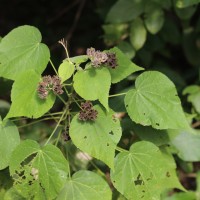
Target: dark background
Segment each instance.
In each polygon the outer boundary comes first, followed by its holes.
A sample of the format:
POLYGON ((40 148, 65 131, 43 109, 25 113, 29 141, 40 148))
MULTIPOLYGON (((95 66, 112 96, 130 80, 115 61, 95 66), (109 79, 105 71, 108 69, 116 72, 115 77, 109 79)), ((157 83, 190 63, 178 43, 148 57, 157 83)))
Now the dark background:
POLYGON ((99 47, 103 47, 103 43, 102 38, 103 32, 101 26, 103 22, 96 11, 97 2, 90 0, 37 0, 33 1, 21 0, 1 0, 0 23, 0 36, 5 36, 8 32, 17 27, 25 24, 30 25, 37 27, 40 31, 43 37, 43 41, 50 49, 52 56, 56 56, 56 58, 59 59, 57 56, 61 56, 61 52, 64 52, 60 45, 58 44, 58 40, 65 38, 68 43, 68 49, 71 57, 80 54, 85 54, 85 49, 92 46, 99 47))

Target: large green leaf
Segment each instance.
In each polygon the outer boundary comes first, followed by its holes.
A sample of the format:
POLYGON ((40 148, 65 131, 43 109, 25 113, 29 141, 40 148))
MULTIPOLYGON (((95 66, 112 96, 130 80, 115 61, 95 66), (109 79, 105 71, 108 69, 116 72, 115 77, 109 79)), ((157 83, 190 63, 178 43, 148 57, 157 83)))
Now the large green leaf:
POLYGON ((132 145, 129 152, 123 152, 118 154, 115 160, 115 170, 111 172, 111 179, 114 185, 120 193, 121 193, 129 200, 148 200, 153 199, 157 200, 160 199, 160 195, 164 189, 177 187, 175 188, 183 189, 178 180, 175 170, 176 167, 173 158, 169 154, 163 153, 152 143, 143 141, 144 142, 138 142, 132 145))
POLYGON ((44 71, 48 62, 50 57, 50 53, 48 47, 44 44, 40 43, 41 41, 41 34, 37 28, 31 26, 25 25, 26 26, 21 26, 15 29, 14 29, 3 38, 0 44, 0 76, 14 80, 20 75, 27 70, 33 69, 40 74, 44 71))
POLYGON ((144 72, 144 73, 137 77, 135 84, 135 89, 130 90, 126 95, 125 100, 125 104, 129 115, 134 122, 144 125, 150 125, 157 129, 172 129, 189 128, 189 126, 183 111, 180 100, 177 93, 175 86, 165 75, 159 72, 154 71, 144 72))
POLYGON ((52 145, 47 145, 42 148, 40 148, 39 144, 32 140, 25 140, 13 151, 9 167, 10 167, 10 173, 14 180, 14 184, 17 191, 25 197, 35 197, 35 199, 54 199, 60 191, 64 184, 68 175, 68 161, 64 157, 58 148, 52 145))
POLYGON ((116 47, 115 47, 111 49, 107 52, 111 52, 116 54, 117 62, 117 67, 114 69, 109 69, 111 75, 111 79, 112 83, 116 83, 124 79, 132 73, 142 70, 144 69, 138 66, 132 62, 131 61, 123 52, 116 47))
POLYGON ((31 118, 37 118, 41 116, 49 110, 53 105, 55 101, 55 96, 52 92, 48 95, 47 99, 41 99, 38 97, 37 90, 38 84, 40 81, 40 75, 33 71, 34 70, 30 70, 26 72, 25 72, 19 76, 18 77, 14 83, 12 89, 11 94, 11 98, 12 102, 10 110, 6 117, 7 118, 9 118, 19 116, 25 116, 31 118))
POLYGON ((81 71, 78 71, 75 75, 73 81, 74 79, 74 88, 78 95, 79 95, 86 100, 95 100, 99 99, 99 100, 106 109, 108 110, 108 97, 111 83, 111 79, 109 71, 107 68, 96 68, 92 67, 92 68, 81 71))
POLYGON ((108 13, 106 20, 106 22, 116 23, 120 23, 130 21, 133 19, 134 19, 140 15, 143 12, 144 8, 144 0, 125 0, 127 1, 122 0, 118 0, 112 7, 108 13))
POLYGON ((62 61, 64 62, 59 66, 58 72, 59 76, 60 77, 62 82, 63 82, 70 78, 74 72, 75 71, 75 67, 73 63, 71 63, 67 60, 62 61))
POLYGON ((1 117, 0 119, 0 153, 1 157, 0 162, 0 170, 1 170, 7 167, 9 163, 12 152, 15 148, 20 142, 20 138, 18 130, 16 126, 10 121, 9 120, 1 121, 1 117))
POLYGON ((131 24, 130 31, 130 41, 133 46, 135 50, 139 50, 144 44, 146 40, 147 36, 147 32, 143 22, 140 18, 136 18, 138 19, 133 20, 131 24))
POLYGON ((83 122, 78 119, 78 115, 75 116, 72 121, 70 127, 70 131, 69 129, 70 136, 74 144, 83 151, 84 151, 98 159, 99 159, 106 163, 109 167, 113 168, 113 165, 115 153, 115 148, 121 137, 121 129, 119 120, 118 120, 112 117, 114 113, 111 109, 110 112, 106 112, 99 106, 94 106, 94 109, 96 109, 98 113, 97 119, 93 122, 87 121, 89 122, 83 122))
POLYGON ((101 199, 107 200, 111 200, 112 198, 112 194, 109 186, 104 179, 99 176, 95 173, 90 171, 81 170, 72 175, 73 176, 66 181, 65 185, 59 195, 57 199, 58 200, 73 200, 71 199, 78 200, 103 200, 101 199))

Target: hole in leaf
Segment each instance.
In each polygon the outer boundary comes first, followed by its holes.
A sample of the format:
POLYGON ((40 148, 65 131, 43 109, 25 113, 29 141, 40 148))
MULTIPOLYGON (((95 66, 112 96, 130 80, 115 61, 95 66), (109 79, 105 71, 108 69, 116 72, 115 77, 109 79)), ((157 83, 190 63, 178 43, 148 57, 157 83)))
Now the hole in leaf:
POLYGON ((175 96, 178 96, 178 94, 175 94, 175 96))
POLYGON ((142 190, 143 193, 145 193, 145 190, 142 190))
POLYGON ((30 181, 29 180, 28 185, 32 185, 33 183, 34 182, 30 181))
POLYGON ((166 177, 170 177, 171 176, 169 172, 166 172, 166 177))
POLYGON ((114 135, 113 131, 110 131, 109 133, 110 135, 114 135))
POLYGON ((137 178, 134 182, 135 185, 144 185, 144 181, 141 179, 141 174, 138 174, 137 178))
POLYGON ((125 107, 128 107, 128 105, 125 105, 125 107))
POLYGON ((84 136, 84 139, 87 139, 87 136, 84 136))
POLYGON ((160 126, 160 124, 158 123, 155 124, 158 126, 160 126))
POLYGON ((107 146, 109 146, 109 143, 107 143, 107 146))
POLYGON ((112 120, 115 122, 117 122, 116 116, 113 114, 112 116, 112 120))
POLYGON ((143 115, 146 115, 146 113, 143 113, 143 115))

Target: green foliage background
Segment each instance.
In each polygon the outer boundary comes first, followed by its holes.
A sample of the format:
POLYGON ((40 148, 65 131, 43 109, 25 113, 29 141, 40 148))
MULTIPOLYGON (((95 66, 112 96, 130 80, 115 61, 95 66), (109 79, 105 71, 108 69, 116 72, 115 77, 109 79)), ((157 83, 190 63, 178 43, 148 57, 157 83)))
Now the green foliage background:
MULTIPOLYGON (((80 1, 57 2, 52 1, 47 7, 47 1, 39 2, 32 2, 32 10, 37 9, 38 13, 31 20, 25 1, 13 2, 16 8, 11 17, 21 11, 23 19, 13 17, 13 24, 0 22, 2 40, 0 44, 0 115, 5 119, 0 121, 0 154, 1 158, 0 167, 0 199, 52 199, 103 199, 111 199, 115 200, 128 199, 138 199, 187 200, 200 199, 200 153, 199 149, 200 145, 200 46, 200 0, 112 0, 80 1), (62 127, 67 127, 67 121, 59 126, 67 113, 66 109, 62 115, 62 100, 51 94, 45 102, 38 100, 36 90, 41 74, 54 74, 49 63, 50 54, 60 77, 63 77, 63 82, 70 85, 73 78, 75 92, 84 99, 102 103, 95 106, 100 116, 95 123, 82 124, 77 118, 78 106, 74 103, 71 108, 75 111, 69 131, 71 139, 66 142, 62 127), (119 66, 115 71, 107 68, 81 70, 75 73, 87 60, 87 56, 74 57, 85 53, 87 48, 91 46, 103 50, 116 53, 119 66), (67 40, 71 63, 57 43, 63 36, 67 40), (117 111, 118 120, 113 122, 112 115, 117 111), (45 113, 50 109, 54 113, 59 113, 52 116, 45 113), (35 26, 26 26, 12 30, 18 26, 26 24, 35 26), (22 66, 30 66, 28 71, 22 66), (51 144, 45 145, 49 142, 54 144, 58 147, 51 144), (114 94, 127 94, 119 96, 114 94), (23 180, 23 173, 26 178, 23 180), (47 14, 51 11, 52 15, 47 14)), ((2 10, 3 19, 7 22, 11 18, 2 10)), ((66 93, 62 98, 67 99, 66 93)))

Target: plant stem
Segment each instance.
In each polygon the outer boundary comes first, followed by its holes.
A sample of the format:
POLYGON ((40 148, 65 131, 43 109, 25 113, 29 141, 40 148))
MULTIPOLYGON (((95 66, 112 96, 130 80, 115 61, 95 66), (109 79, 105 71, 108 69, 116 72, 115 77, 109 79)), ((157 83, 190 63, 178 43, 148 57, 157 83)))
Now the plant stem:
POLYGON ((43 115, 44 116, 48 116, 59 115, 63 113, 64 112, 58 112, 52 113, 48 112, 50 113, 43 115))
POLYGON ((71 175, 69 162, 69 156, 67 151, 67 155, 66 153, 68 164, 69 176, 71 179, 71 175))
POLYGON ((52 59, 49 60, 52 67, 57 75, 58 75, 58 73, 52 61, 50 60, 52 59))
POLYGON ((50 141, 57 129, 64 117, 66 112, 66 110, 64 111, 63 112, 56 126, 52 132, 50 136, 46 142, 45 145, 47 145, 49 141, 50 141))
POLYGON ((129 152, 129 151, 120 147, 116 146, 116 150, 119 152, 129 152))
POLYGON ((105 175, 101 170, 98 166, 97 168, 97 165, 91 160, 89 161, 93 167, 97 170, 100 175, 105 177, 105 175))
POLYGON ((79 108, 82 110, 81 106, 79 104, 75 98, 73 96, 72 98, 79 108))
POLYGON ((57 146, 61 135, 62 130, 60 130, 57 138, 55 144, 55 146, 57 146))
MULTIPOLYGON (((30 123, 23 125, 17 127, 20 128, 21 128, 31 125, 44 121, 49 120, 53 120, 51 119, 53 118, 47 117, 49 118, 44 118, 30 123)), ((54 117, 53 119, 58 119, 57 118, 59 119, 59 117, 54 117)))
POLYGON ((120 96, 128 94, 126 93, 117 93, 119 94, 109 95, 109 98, 112 97, 120 96))
POLYGON ((65 106, 66 104, 66 103, 63 98, 59 95, 57 95, 61 101, 62 101, 65 106))

